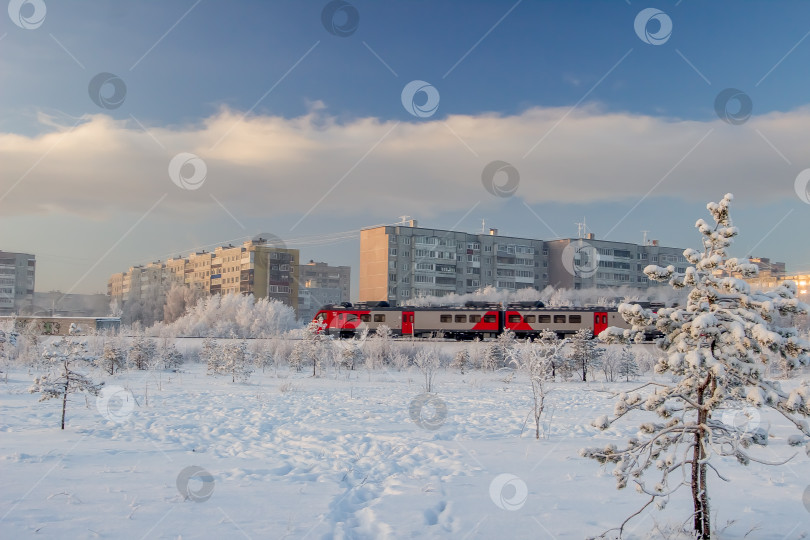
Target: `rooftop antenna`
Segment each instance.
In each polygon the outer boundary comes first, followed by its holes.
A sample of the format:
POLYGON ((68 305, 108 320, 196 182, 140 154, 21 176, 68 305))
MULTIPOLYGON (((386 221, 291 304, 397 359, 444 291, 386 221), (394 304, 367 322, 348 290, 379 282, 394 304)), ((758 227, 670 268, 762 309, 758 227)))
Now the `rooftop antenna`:
POLYGON ((582 222, 577 222, 576 224, 578 228, 578 236, 579 238, 583 238, 587 233, 587 229, 586 220, 584 216, 582 222))
POLYGON ((484 234, 485 234, 486 230, 485 225, 485 220, 486 219, 482 218, 482 226, 481 233, 484 234))
POLYGON ((403 224, 408 222, 409 221, 411 216, 407 215, 403 215, 398 217, 400 218, 399 224, 403 224))
POLYGON ((647 235, 651 231, 645 230, 640 231, 643 233, 643 245, 646 246, 648 245, 647 235))

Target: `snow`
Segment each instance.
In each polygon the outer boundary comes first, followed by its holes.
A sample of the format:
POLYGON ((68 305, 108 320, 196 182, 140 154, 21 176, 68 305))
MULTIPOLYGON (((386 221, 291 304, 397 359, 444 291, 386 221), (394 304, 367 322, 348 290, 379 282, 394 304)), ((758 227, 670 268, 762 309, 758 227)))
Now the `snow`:
MULTIPOLYGON (((129 371, 106 377, 106 388, 117 387, 116 393, 105 393, 100 413, 95 397, 71 396, 65 432, 59 429, 61 403, 41 402, 27 391, 34 376, 21 369, 11 370, 7 384, 0 384, 0 471, 5 488, 0 493, 0 537, 5 538, 433 538, 584 538, 617 526, 646 500, 632 489, 616 491, 612 470, 578 454, 583 447, 610 447, 636 436, 639 423, 657 419, 653 413, 635 412, 641 422, 620 422, 600 431, 590 423, 614 410, 613 392, 631 393, 628 403, 647 398, 632 392, 640 383, 550 383, 542 422, 548 437, 537 441, 527 417, 533 406, 529 379, 521 372, 511 380, 499 372, 438 370, 434 393, 447 410, 440 426, 424 430, 411 419, 413 401, 425 394, 419 370, 362 369, 314 378, 306 371, 255 372, 247 384, 231 383, 231 378, 206 376, 204 364, 185 364, 180 372, 129 371)), ((803 451, 785 466, 771 468, 754 462, 742 468, 730 457, 715 462, 730 483, 714 482, 712 496, 719 538, 752 538, 797 538, 810 532, 810 513, 801 500, 810 479, 810 459, 803 451)), ((648 509, 627 527, 624 538, 657 538, 681 526, 691 503, 685 490, 674 495, 664 510, 648 509)), ((796 454, 795 428, 773 410, 761 410, 760 426, 769 426, 771 441, 764 454, 770 462, 796 454)), ((199 345, 201 340, 177 340, 180 350, 199 345)), ((452 356, 460 346, 453 343, 436 343, 452 356)), ((783 386, 795 388, 798 381, 786 381, 783 386)))

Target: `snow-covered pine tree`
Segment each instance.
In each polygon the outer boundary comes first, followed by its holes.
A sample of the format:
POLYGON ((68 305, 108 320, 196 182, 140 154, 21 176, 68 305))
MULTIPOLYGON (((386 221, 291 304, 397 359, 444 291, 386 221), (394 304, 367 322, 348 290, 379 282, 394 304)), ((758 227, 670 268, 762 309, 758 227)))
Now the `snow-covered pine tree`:
POLYGON ((56 398, 62 398, 61 430, 65 428, 65 424, 67 400, 70 394, 82 392, 97 395, 104 383, 96 383, 88 376, 76 370, 83 368, 90 368, 95 358, 88 354, 86 343, 69 341, 64 336, 44 351, 43 356, 49 366, 49 372, 36 378, 29 392, 42 394, 39 401, 43 401, 56 398))
POLYGON ((178 371, 184 360, 183 356, 177 348, 172 337, 164 337, 161 341, 156 353, 154 365, 155 369, 174 371, 178 371))
POLYGON ((125 354, 119 342, 112 340, 108 340, 104 345, 102 356, 98 360, 99 367, 107 373, 112 375, 117 371, 123 369, 125 362, 125 354))
POLYGON ((598 346, 597 340, 592 339, 592 333, 590 329, 585 328, 577 331, 571 338, 571 350, 568 355, 568 357, 572 370, 578 373, 583 382, 587 382, 588 373, 599 367, 600 363, 600 358, 605 349, 598 346))
POLYGON ((222 359, 218 366, 217 373, 230 375, 232 378, 232 382, 247 382, 253 372, 253 366, 247 350, 247 340, 233 340, 222 346, 222 359))
MULTIPOLYGON (((551 365, 551 380, 555 380, 561 366, 567 366, 567 360, 562 352, 564 347, 570 342, 567 340, 560 339, 556 332, 546 329, 537 336, 534 343, 540 350, 543 357, 547 358, 551 365)), ((570 370, 568 377, 570 379, 570 370)))
POLYGON ((356 362, 361 356, 361 352, 357 346, 353 341, 347 341, 340 353, 340 359, 339 366, 340 366, 348 370, 354 370, 356 362))
POLYGON ((154 340, 146 337, 142 334, 138 334, 132 341, 127 357, 130 367, 139 370, 147 370, 152 364, 156 355, 156 346, 154 340))
POLYGON ((7 383, 8 370, 17 357, 19 352, 18 347, 18 341, 19 335, 15 328, 16 324, 16 320, 12 318, 4 321, 0 321, 0 360, 3 366, 2 372, 5 372, 5 378, 7 383))
MULTIPOLYGON (((749 284, 733 275, 755 276, 758 267, 728 257, 727 249, 738 232, 728 215, 732 196, 728 193, 720 203, 708 203, 707 208, 716 222, 712 226, 701 219, 695 224, 702 237, 703 253, 688 248, 683 253, 690 265, 684 273, 677 273, 672 265, 666 268, 650 265, 644 271, 651 279, 669 282, 673 288, 690 288, 686 307, 660 309, 656 314, 637 305, 622 304, 619 309, 624 319, 633 325, 631 330, 609 328, 599 335, 605 341, 636 338, 651 324, 665 335, 655 343, 664 354, 656 366, 656 373, 670 373, 676 380, 671 384, 649 383, 628 394, 622 393, 615 405, 614 418, 602 417, 594 421, 594 425, 603 429, 636 410, 653 412, 663 419, 663 423, 645 422, 639 426, 643 436, 629 440, 627 446, 584 449, 581 454, 604 463, 616 463, 614 475, 621 490, 631 481, 649 498, 642 510, 654 502, 664 503, 669 496, 684 485, 690 487, 694 511, 692 515, 695 535, 703 540, 711 537, 708 480, 708 468, 720 474, 711 462, 713 457, 733 456, 743 465, 753 461, 765 462, 751 455, 750 446, 768 444, 769 434, 762 428, 742 428, 725 423, 723 411, 742 406, 771 408, 799 430, 805 438, 810 436, 807 418, 810 413, 810 386, 806 383, 788 392, 766 377, 766 363, 773 357, 789 358, 793 365, 807 365, 810 343, 799 337, 794 328, 780 328, 774 322, 775 316, 807 312, 808 306, 797 300, 795 282, 785 282, 770 292, 752 291, 749 284), (660 479, 651 487, 643 478, 651 466, 660 469, 660 479), (646 396, 637 391, 646 387, 654 390, 646 396), (671 473, 677 473, 675 485, 670 484, 671 473)), ((619 535, 631 518, 639 514, 641 509, 618 527, 619 535)))
POLYGON ((315 321, 311 321, 304 330, 301 340, 296 343, 291 352, 288 360, 291 367, 295 367, 296 371, 301 371, 303 365, 312 363, 313 369, 313 377, 317 375, 317 370, 322 366, 323 358, 326 353, 324 345, 325 340, 325 336, 322 330, 322 323, 315 321))
POLYGON ((617 374, 618 372, 619 377, 624 378, 628 383, 633 378, 637 377, 640 373, 638 362, 630 344, 625 344, 620 353, 617 374))
POLYGON ((211 337, 207 337, 202 342, 199 354, 200 361, 206 363, 206 373, 209 375, 215 375, 218 371, 218 367, 221 362, 222 351, 217 339, 211 337))

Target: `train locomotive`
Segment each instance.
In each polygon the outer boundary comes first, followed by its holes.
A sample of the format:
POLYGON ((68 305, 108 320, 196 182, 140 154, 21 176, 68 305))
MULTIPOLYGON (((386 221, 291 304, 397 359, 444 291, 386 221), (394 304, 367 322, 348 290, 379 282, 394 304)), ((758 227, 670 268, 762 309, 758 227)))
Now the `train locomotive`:
POLYGON ((386 325, 394 336, 421 338, 440 337, 463 340, 495 338, 507 330, 512 331, 517 338, 535 338, 544 330, 554 331, 561 338, 574 334, 581 329, 589 329, 594 337, 610 326, 630 328, 615 308, 598 307, 570 308, 547 308, 540 302, 524 302, 503 304, 480 302, 468 302, 463 306, 442 306, 420 307, 406 306, 392 307, 386 301, 322 306, 313 319, 322 325, 323 333, 349 339, 367 330, 373 333, 381 325, 386 325))

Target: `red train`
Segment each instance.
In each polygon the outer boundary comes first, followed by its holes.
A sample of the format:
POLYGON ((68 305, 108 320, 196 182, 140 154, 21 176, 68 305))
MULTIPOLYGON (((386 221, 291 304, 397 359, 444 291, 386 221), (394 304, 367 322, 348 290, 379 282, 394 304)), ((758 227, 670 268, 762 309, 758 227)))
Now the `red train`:
POLYGON ((573 334, 584 328, 590 329, 595 336, 610 326, 630 328, 615 308, 594 307, 576 308, 546 308, 539 302, 513 303, 505 307, 500 304, 469 302, 464 306, 442 307, 390 307, 386 302, 326 305, 313 318, 322 324, 326 334, 349 337, 362 333, 366 327, 372 332, 381 325, 387 325, 391 330, 393 335, 413 337, 442 337, 459 339, 493 338, 509 329, 519 338, 535 337, 547 329, 555 332, 561 337, 573 334))

